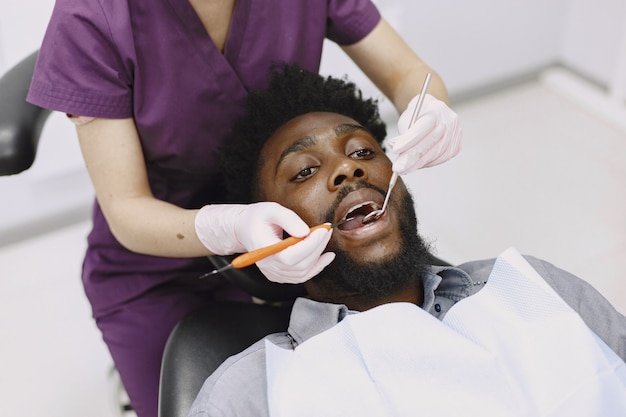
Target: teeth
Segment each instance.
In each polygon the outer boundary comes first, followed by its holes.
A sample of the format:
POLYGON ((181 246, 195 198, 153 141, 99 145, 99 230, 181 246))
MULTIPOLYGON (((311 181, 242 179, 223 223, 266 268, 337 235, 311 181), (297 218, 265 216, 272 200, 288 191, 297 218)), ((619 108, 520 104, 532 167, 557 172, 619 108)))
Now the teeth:
POLYGON ((345 220, 346 218, 355 217, 354 213, 358 211, 360 215, 366 215, 371 212, 380 208, 376 203, 372 201, 367 201, 369 202, 364 202, 356 205, 350 208, 342 220, 345 220))

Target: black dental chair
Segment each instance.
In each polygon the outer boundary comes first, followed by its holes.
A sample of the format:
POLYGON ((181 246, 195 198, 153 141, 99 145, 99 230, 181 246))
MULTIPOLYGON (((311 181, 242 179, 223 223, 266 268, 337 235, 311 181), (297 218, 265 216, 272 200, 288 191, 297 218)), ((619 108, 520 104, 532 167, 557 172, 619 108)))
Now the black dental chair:
MULTIPOLYGON (((241 270, 231 270, 224 274, 226 278, 257 298, 264 300, 263 304, 256 303, 216 302, 188 315, 175 327, 166 344, 162 362, 159 397, 159 417, 185 417, 205 379, 228 357, 241 351, 271 333, 286 331, 288 324, 292 301, 297 297, 305 294, 304 288, 300 285, 278 284, 269 282, 254 265, 241 270)), ((217 269, 230 263, 230 257, 209 257, 217 269)))
POLYGON ((0 176, 17 174, 31 167, 35 159, 37 147, 42 129, 51 111, 27 103, 25 99, 32 76, 38 50, 24 59, 12 68, 0 78, 0 176))
MULTIPOLYGON (((267 334, 287 330, 291 301, 305 293, 301 285, 282 285, 269 282, 264 278, 256 267, 252 266, 242 270, 232 270, 222 275, 264 303, 234 303, 216 302, 184 318, 173 331, 164 351, 159 398, 159 417, 182 417, 186 415, 196 395, 207 376, 228 357, 244 349, 267 334)), ((13 67, 0 78, 0 176, 18 174, 30 168, 34 162, 41 133, 51 111, 29 104, 25 100, 39 51, 35 51, 13 67)), ((230 258, 210 257, 216 268, 223 266, 230 262, 230 258)))

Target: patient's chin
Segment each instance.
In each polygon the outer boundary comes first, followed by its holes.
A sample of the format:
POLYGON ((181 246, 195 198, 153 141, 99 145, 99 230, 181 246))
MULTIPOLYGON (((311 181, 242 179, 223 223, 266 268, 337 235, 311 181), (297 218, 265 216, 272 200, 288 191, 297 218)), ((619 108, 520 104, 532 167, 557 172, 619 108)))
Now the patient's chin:
POLYGON ((336 259, 317 277, 310 283, 318 288, 316 292, 334 297, 340 297, 346 295, 357 295, 372 300, 383 299, 403 288, 414 284, 421 274, 420 268, 415 264, 415 258, 401 254, 394 256, 389 255, 377 260, 355 260, 349 252, 336 251, 336 259))
POLYGON ((393 248, 388 245, 377 245, 370 250, 358 252, 359 253, 347 251, 343 254, 352 261, 352 266, 360 266, 367 270, 371 270, 373 272, 382 268, 395 267, 398 263, 398 257, 402 250, 399 243, 401 241, 398 239, 393 248))

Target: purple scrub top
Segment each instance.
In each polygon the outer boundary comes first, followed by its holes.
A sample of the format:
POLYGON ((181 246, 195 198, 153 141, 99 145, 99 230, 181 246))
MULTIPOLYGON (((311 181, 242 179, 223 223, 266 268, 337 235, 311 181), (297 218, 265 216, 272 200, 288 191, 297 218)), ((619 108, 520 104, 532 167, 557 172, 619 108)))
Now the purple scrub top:
MULTIPOLYGON (((236 0, 230 31, 223 55, 213 44, 188 0, 57 0, 41 49, 27 100, 42 107, 76 115, 109 118, 134 118, 139 132, 150 182, 155 197, 185 208, 198 208, 208 203, 223 202, 224 195, 217 166, 217 147, 231 132, 231 125, 243 112, 248 90, 266 87, 270 64, 280 61, 297 63, 312 71, 319 70, 323 42, 325 37, 343 45, 354 43, 366 36, 380 20, 380 14, 370 0, 236 0)), ((122 247, 112 235, 96 201, 94 206, 93 225, 84 262, 83 280, 96 317, 111 311, 155 287, 176 279, 177 285, 198 285, 210 289, 213 281, 196 279, 210 268, 206 258, 188 259, 161 258, 133 253, 122 247)))

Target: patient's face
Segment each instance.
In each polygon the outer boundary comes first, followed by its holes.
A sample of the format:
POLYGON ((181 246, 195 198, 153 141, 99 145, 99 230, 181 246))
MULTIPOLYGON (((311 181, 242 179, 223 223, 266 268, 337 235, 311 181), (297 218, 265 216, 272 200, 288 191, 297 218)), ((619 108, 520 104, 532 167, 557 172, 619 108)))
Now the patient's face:
POLYGON ((355 121, 347 117, 333 113, 317 112, 299 116, 280 128, 266 143, 261 154, 262 165, 259 177, 259 188, 263 200, 275 201, 295 211, 311 226, 327 222, 337 222, 346 218, 354 217, 355 221, 349 221, 334 231, 330 249, 342 249, 359 261, 372 262, 392 256, 398 252, 400 243, 397 210, 400 195, 406 192, 401 179, 393 190, 388 211, 376 222, 365 225, 360 221, 370 210, 381 208, 392 171, 390 161, 373 137, 355 121))
POLYGON ((317 276, 305 284, 310 296, 320 301, 343 303, 354 309, 366 309, 384 302, 399 301, 421 302, 421 275, 430 258, 428 249, 417 233, 417 223, 413 201, 400 178, 392 192, 388 208, 384 215, 375 222, 365 225, 361 221, 365 214, 382 206, 391 173, 391 163, 375 139, 352 119, 337 114, 320 112, 307 114, 292 120, 279 129, 266 143, 260 155, 259 188, 262 200, 277 202, 295 211, 311 226, 327 222, 337 222, 346 218, 355 218, 334 230, 328 249, 336 252, 337 258, 317 276))

